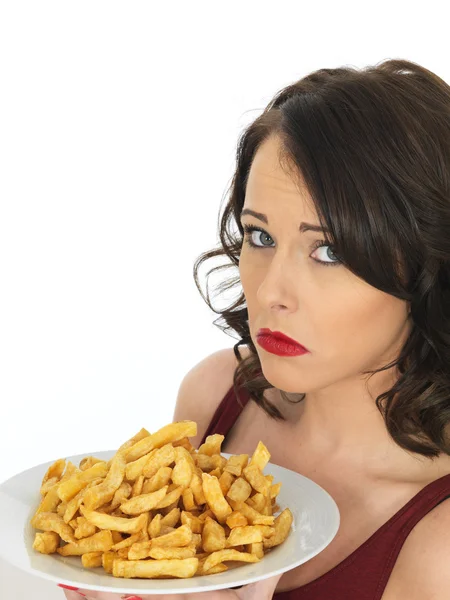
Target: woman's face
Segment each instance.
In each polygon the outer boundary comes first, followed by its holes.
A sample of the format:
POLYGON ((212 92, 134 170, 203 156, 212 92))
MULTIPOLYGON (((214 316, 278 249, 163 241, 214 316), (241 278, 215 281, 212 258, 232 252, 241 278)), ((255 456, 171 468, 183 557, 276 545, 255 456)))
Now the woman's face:
POLYGON ((265 377, 274 387, 290 393, 303 393, 322 389, 355 376, 361 371, 376 368, 396 358, 409 334, 408 304, 371 286, 340 264, 329 246, 313 248, 316 241, 324 239, 322 233, 312 231, 300 232, 299 227, 302 222, 320 226, 312 201, 306 190, 300 192, 297 185, 280 167, 277 155, 278 139, 273 137, 266 140, 256 153, 250 170, 243 209, 250 209, 266 215, 267 223, 251 215, 240 216, 242 224, 263 228, 266 233, 254 231, 245 236, 259 247, 254 248, 244 241, 240 258, 239 271, 248 309, 250 334, 259 356, 265 377), (256 334, 261 327, 280 331, 306 347, 310 352, 301 356, 283 357, 267 352, 257 343, 256 334))

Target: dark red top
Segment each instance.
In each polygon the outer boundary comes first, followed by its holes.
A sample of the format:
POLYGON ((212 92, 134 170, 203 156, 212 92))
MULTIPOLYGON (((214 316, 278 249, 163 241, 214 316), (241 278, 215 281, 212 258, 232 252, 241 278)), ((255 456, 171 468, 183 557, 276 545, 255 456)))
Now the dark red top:
MULTIPOLYGON (((446 475, 427 485, 360 546, 345 559, 325 574, 304 585, 289 591, 277 593, 272 597, 277 600, 354 600, 380 600, 402 546, 414 526, 431 510, 450 495, 450 475, 446 475)), ((244 390, 240 390, 239 399, 242 405, 237 400, 232 386, 218 407, 205 433, 201 443, 205 441, 206 437, 215 433, 227 435, 249 399, 248 393, 244 390)))

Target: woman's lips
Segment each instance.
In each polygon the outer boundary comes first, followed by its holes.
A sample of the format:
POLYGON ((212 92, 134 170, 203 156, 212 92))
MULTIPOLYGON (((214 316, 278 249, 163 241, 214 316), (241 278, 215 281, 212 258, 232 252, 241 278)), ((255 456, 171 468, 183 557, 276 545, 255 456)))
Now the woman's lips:
POLYGON ((273 335, 263 333, 257 335, 257 343, 268 352, 281 356, 299 356, 310 352, 298 343, 290 343, 273 335))
POLYGON ((261 328, 257 333, 257 337, 261 335, 267 335, 273 337, 286 343, 287 344, 300 347, 305 351, 308 351, 306 347, 302 346, 300 343, 293 339, 278 331, 272 331, 267 328, 261 328))

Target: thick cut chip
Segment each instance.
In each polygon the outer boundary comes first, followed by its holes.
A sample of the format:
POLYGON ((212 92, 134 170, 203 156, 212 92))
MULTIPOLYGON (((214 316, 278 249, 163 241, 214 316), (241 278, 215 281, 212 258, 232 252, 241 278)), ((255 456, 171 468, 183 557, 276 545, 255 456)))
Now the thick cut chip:
MULTIPOLYGON (((125 474, 126 463, 124 453, 119 450, 113 458, 107 475, 102 483, 87 490, 83 500, 84 505, 91 510, 95 510, 103 504, 110 502, 113 498, 115 493, 118 489, 123 481, 125 474)), ((93 470, 96 466, 95 464, 92 468, 93 470)))
POLYGON ((136 561, 114 560, 113 565, 113 576, 117 577, 132 578, 151 578, 172 576, 182 578, 193 577, 197 571, 198 563, 198 558, 194 557, 183 559, 153 560, 140 560, 136 561))
POLYGON ((61 516, 55 513, 47 512, 41 512, 34 516, 31 523, 34 528, 43 530, 44 531, 52 531, 58 534, 61 538, 63 540, 67 542, 75 542, 76 540, 74 536, 73 529, 65 522, 61 516))
POLYGON ((225 549, 214 552, 207 558, 204 564, 204 570, 207 571, 218 564, 222 562, 229 561, 238 561, 254 563, 255 562, 259 562, 260 559, 256 556, 245 552, 240 552, 236 550, 232 549, 225 549))
POLYGON ((248 454, 241 454, 237 455, 230 456, 223 470, 232 474, 238 477, 242 476, 242 470, 247 466, 248 462, 248 454))
POLYGON ((120 508, 125 513, 131 515, 137 515, 152 510, 162 501, 166 494, 168 486, 165 486, 158 491, 147 494, 141 494, 122 503, 120 508))
POLYGON ((227 494, 227 497, 235 501, 239 501, 244 502, 249 498, 252 491, 251 485, 242 477, 238 477, 233 483, 230 488, 227 494))
POLYGON ((202 546, 205 552, 213 552, 227 548, 226 547, 226 536, 225 529, 218 523, 214 519, 207 517, 204 524, 202 532, 202 546))
POLYGON ((132 486, 127 482, 123 481, 119 487, 114 494, 111 504, 111 509, 115 509, 120 506, 120 504, 130 497, 132 490, 132 486))
POLYGON ((154 547, 150 548, 149 553, 150 558, 159 560, 164 559, 181 559, 193 557, 196 555, 196 548, 194 544, 191 544, 185 547, 154 547))
POLYGON ((227 539, 227 548, 240 545, 254 543, 263 541, 263 536, 261 531, 258 526, 244 526, 242 527, 237 527, 233 529, 227 539))
POLYGON ((198 453, 205 454, 211 456, 215 454, 220 454, 221 450, 221 446, 225 436, 221 434, 208 435, 205 441, 198 449, 198 453))
POLYGON ((102 557, 104 553, 101 551, 97 552, 90 552, 86 553, 81 556, 82 565, 86 568, 94 568, 102 566, 102 557))
POLYGON ((86 553, 100 551, 105 552, 110 550, 113 545, 112 535, 110 530, 102 530, 91 536, 78 541, 75 543, 69 543, 57 549, 58 553, 63 556, 80 556, 86 553))
POLYGON ((227 518, 233 511, 232 509, 224 497, 218 479, 206 473, 203 473, 202 478, 205 497, 210 508, 216 516, 220 524, 225 524, 227 518))
POLYGON ((88 521, 85 517, 77 517, 77 526, 74 531, 75 537, 76 539, 80 539, 92 536, 94 534, 97 532, 97 527, 93 524, 88 521))
POLYGON ((56 549, 59 547, 60 537, 56 532, 50 531, 40 533, 36 533, 35 538, 33 544, 33 548, 38 551, 44 554, 49 554, 56 553, 56 549))
POLYGON ((134 534, 148 526, 148 513, 144 512, 140 516, 133 518, 125 518, 112 516, 96 511, 91 511, 82 506, 81 505, 80 510, 83 516, 91 523, 101 529, 108 529, 130 534, 134 534))
POLYGON ((254 489, 261 493, 265 495, 269 495, 271 485, 269 481, 265 477, 259 468, 255 465, 249 465, 243 469, 243 474, 246 479, 254 489))
POLYGON ((149 452, 155 448, 159 448, 168 443, 180 440, 185 437, 194 437, 197 433, 197 426, 196 422, 187 420, 169 424, 163 427, 151 435, 139 441, 128 449, 126 457, 128 462, 136 460, 149 452))
POLYGON ((279 516, 275 518, 274 529, 275 527, 275 533, 271 537, 263 539, 263 544, 265 549, 273 547, 280 544, 285 541, 289 534, 290 529, 293 521, 293 515, 288 507, 281 512, 279 516))
POLYGON ((169 533, 162 535, 151 540, 151 547, 179 547, 186 546, 192 542, 193 533, 190 528, 186 525, 182 525, 169 533))
POLYGON ((58 481, 61 479, 63 473, 66 466, 66 459, 58 459, 50 466, 44 476, 42 481, 42 485, 46 484, 50 479, 58 481))
POLYGON ((192 458, 187 450, 182 447, 174 447, 175 459, 175 465, 172 471, 172 481, 179 486, 188 487, 191 481, 195 468, 195 464, 193 464, 192 458))
POLYGON ((255 450, 249 463, 249 466, 256 466, 262 472, 270 460, 271 455, 269 451, 262 441, 259 441, 257 446, 255 450))

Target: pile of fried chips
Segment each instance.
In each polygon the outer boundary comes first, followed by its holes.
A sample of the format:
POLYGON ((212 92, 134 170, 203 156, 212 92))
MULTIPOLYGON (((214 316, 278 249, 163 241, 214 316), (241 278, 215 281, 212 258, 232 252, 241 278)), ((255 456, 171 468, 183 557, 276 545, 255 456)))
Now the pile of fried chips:
POLYGON ((270 458, 270 452, 260 440, 250 460, 248 454, 232 455, 228 459, 220 454, 224 435, 210 435, 197 451, 188 439, 198 433, 195 421, 180 421, 165 426, 151 434, 144 428, 120 447, 112 459, 107 462, 91 456, 82 459, 77 467, 69 461, 59 459, 50 466, 43 479, 40 492, 43 497, 31 522, 36 532, 33 549, 45 554, 57 553, 63 556, 79 556, 85 568, 102 567, 115 577, 134 578, 185 578, 222 572, 246 562, 259 562, 272 547, 282 543, 288 536, 293 520, 292 512, 287 507, 275 518, 274 513, 280 510, 275 501, 282 483, 273 484, 273 476, 262 473, 270 458))

